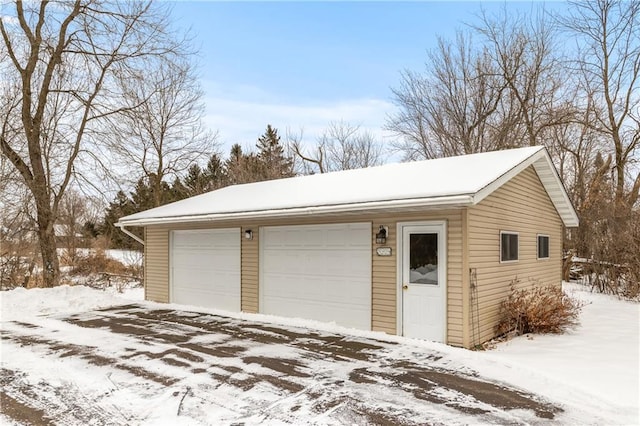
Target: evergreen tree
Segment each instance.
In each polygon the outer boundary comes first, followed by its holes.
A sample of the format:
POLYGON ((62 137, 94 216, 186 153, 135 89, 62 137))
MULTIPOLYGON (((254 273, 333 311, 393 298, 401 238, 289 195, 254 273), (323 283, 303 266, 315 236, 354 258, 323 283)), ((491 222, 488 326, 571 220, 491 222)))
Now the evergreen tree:
POLYGON ((257 144, 258 152, 258 158, 262 166, 260 172, 262 175, 263 180, 276 179, 294 176, 293 167, 293 161, 291 157, 286 156, 284 149, 280 142, 280 137, 276 129, 269 124, 264 134, 258 138, 257 144))
POLYGON ((209 186, 208 191, 209 191, 227 186, 227 174, 222 160, 218 154, 214 152, 211 156, 204 171, 209 181, 209 186))
POLYGON ((229 159, 225 162, 226 176, 228 184, 241 184, 265 180, 263 177, 262 165, 257 155, 252 153, 245 154, 239 144, 234 144, 231 149, 229 159))
MULTIPOLYGON (((106 210, 104 220, 100 228, 100 233, 108 238, 112 248, 133 249, 140 250, 140 244, 119 230, 115 225, 121 217, 137 212, 132 201, 123 191, 119 191, 114 199, 110 204, 106 210)), ((142 229, 134 229, 133 232, 142 237, 142 229)))
MULTIPOLYGON (((115 225, 121 217, 129 215, 155 207, 156 200, 160 199, 162 205, 185 198, 186 190, 179 178, 175 179, 172 186, 163 181, 160 188, 161 192, 158 198, 156 198, 154 188, 149 182, 149 178, 143 177, 138 180, 133 190, 128 197, 123 191, 119 191, 114 199, 106 210, 105 216, 103 222, 100 227, 100 233, 108 237, 112 248, 132 249, 141 250, 140 244, 119 230, 115 225)), ((143 229, 135 227, 130 230, 141 238, 143 237, 143 229)))
POLYGON ((184 178, 184 182, 183 186, 185 196, 191 196, 203 193, 207 191, 208 180, 206 175, 198 164, 193 164, 187 169, 187 174, 184 178))

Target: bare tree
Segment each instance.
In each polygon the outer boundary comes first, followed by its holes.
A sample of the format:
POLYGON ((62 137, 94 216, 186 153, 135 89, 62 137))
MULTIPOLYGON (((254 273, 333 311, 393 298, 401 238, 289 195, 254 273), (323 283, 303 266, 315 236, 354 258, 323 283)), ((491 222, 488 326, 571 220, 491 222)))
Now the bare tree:
POLYGON ((122 135, 126 141, 125 145, 119 140, 112 144, 113 148, 122 164, 130 166, 125 172, 136 179, 140 177, 140 170, 147 179, 154 195, 154 207, 162 204, 162 182, 170 178, 174 179, 196 161, 209 156, 216 151, 216 135, 203 126, 202 120, 206 109, 202 100, 203 92, 198 83, 193 63, 188 60, 187 52, 179 52, 161 58, 155 57, 151 58, 153 73, 143 72, 132 76, 126 75, 120 81, 125 98, 124 103, 127 107, 123 114, 112 117, 111 123, 114 128, 113 134, 122 135))
POLYGON ((628 169, 637 152, 640 141, 640 2, 636 0, 595 0, 587 2, 572 2, 572 9, 568 17, 560 19, 566 30, 575 37, 580 55, 576 61, 576 71, 580 72, 585 91, 593 96, 595 100, 602 108, 598 110, 595 122, 589 124, 606 136, 611 151, 614 155, 613 169, 615 173, 615 204, 625 210, 629 209, 637 202, 640 189, 640 174, 632 178, 631 190, 625 190, 628 169))
MULTIPOLYGON (((168 31, 167 11, 160 5, 136 1, 69 0, 30 2, 15 0, 12 18, 0 20, 3 54, 0 58, 3 88, 0 122, 0 146, 2 153, 19 173, 33 198, 36 212, 37 233, 43 266, 43 280, 45 287, 59 284, 60 273, 53 226, 58 216, 61 202, 67 189, 74 178, 80 178, 77 167, 83 159, 92 158, 99 162, 107 155, 93 143, 95 135, 103 131, 103 119, 123 110, 117 82, 121 74, 140 75, 147 63, 143 59, 177 50, 178 45, 168 31)), ((145 69, 147 75, 152 75, 151 70, 145 69)))
MULTIPOLYGON (((587 94, 585 99, 580 100, 585 104, 579 106, 580 110, 576 112, 573 122, 569 122, 553 126, 549 135, 551 142, 547 147, 556 162, 559 173, 579 214, 583 209, 595 170, 592 166, 599 152, 604 152, 606 147, 601 134, 593 129, 590 123, 594 123, 596 114, 596 106, 593 97, 587 94)), ((572 97, 577 99, 585 95, 580 89, 576 89, 572 97)))
POLYGON ((392 91, 400 111, 388 119, 387 128, 402 138, 396 146, 409 158, 433 158, 521 146, 544 144, 552 146, 553 127, 569 124, 575 120, 576 110, 572 99, 567 96, 562 64, 555 49, 554 31, 543 15, 530 18, 509 14, 506 10, 495 16, 481 13, 479 25, 471 27, 469 34, 458 33, 454 43, 440 38, 438 48, 430 52, 424 74, 407 71, 403 72, 400 86, 392 91))
POLYGON ((371 132, 364 130, 359 127, 342 121, 337 122, 331 122, 318 139, 317 143, 310 153, 306 152, 302 144, 302 137, 297 135, 289 135, 290 145, 296 156, 302 160, 306 167, 305 173, 326 172, 363 168, 379 165, 383 162, 383 150, 380 143, 371 132))
POLYGON ((58 242, 63 244, 66 257, 70 264, 74 264, 77 258, 78 248, 84 247, 88 247, 86 235, 84 233, 84 225, 92 219, 92 203, 87 196, 85 196, 73 189, 69 189, 65 193, 60 206, 59 216, 55 226, 58 242))
POLYGON ((400 87, 393 89, 394 100, 400 111, 389 118, 386 128, 402 139, 397 148, 404 152, 407 159, 417 159, 434 158, 492 150, 501 147, 504 137, 500 137, 500 123, 495 121, 505 87, 504 83, 498 76, 498 72, 486 49, 475 47, 468 36, 458 33, 454 43, 442 39, 438 39, 438 48, 429 53, 424 74, 407 71, 403 72, 400 87))
POLYGON ((500 80, 506 89, 503 93, 502 105, 508 105, 507 109, 503 109, 505 129, 512 144, 533 146, 543 144, 550 146, 552 142, 551 134, 555 128, 575 121, 576 108, 573 104, 573 98, 568 98, 565 83, 569 78, 559 56, 556 44, 554 27, 543 13, 539 12, 530 17, 509 13, 504 9, 498 14, 493 16, 484 11, 480 14, 480 24, 472 28, 483 37, 485 46, 500 80))

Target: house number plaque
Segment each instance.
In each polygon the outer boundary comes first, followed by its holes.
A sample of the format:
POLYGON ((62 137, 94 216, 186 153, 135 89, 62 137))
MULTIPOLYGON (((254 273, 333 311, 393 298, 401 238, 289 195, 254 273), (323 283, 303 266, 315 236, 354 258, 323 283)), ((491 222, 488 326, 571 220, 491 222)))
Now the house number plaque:
POLYGON ((391 247, 379 247, 375 249, 378 256, 390 256, 392 255, 392 251, 391 247))

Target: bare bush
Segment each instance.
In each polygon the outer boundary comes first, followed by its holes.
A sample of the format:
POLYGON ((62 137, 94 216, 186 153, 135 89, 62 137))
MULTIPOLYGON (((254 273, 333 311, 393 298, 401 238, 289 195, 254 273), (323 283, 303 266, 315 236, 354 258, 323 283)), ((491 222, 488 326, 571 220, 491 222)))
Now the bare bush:
POLYGON ((30 287, 37 275, 37 266, 36 262, 37 248, 35 244, 23 239, 10 241, 5 240, 1 242, 2 248, 0 252, 0 289, 11 289, 17 287, 30 287))
POLYGON ((100 289, 105 289, 109 287, 115 287, 118 292, 122 292, 126 288, 140 286, 142 282, 143 272, 141 259, 142 253, 132 252, 130 256, 125 256, 124 260, 127 264, 107 256, 103 250, 91 250, 86 254, 78 256, 73 266, 70 270, 66 271, 62 278, 62 283, 73 285, 83 285, 100 289))
POLYGON ((579 315, 584 303, 569 296, 558 286, 542 286, 537 283, 531 288, 516 289, 520 282, 517 278, 511 282, 511 292, 508 298, 501 304, 500 322, 496 327, 497 335, 512 333, 519 335, 530 333, 563 333, 567 328, 577 325, 579 321, 579 315))
POLYGON ((628 300, 640 300, 640 247, 640 212, 633 212, 630 216, 616 218, 609 214, 605 215, 592 223, 590 227, 592 231, 589 235, 592 249, 590 258, 573 258, 571 263, 573 274, 572 278, 596 292, 615 295, 628 300))
POLYGON ((33 218, 29 213, 31 205, 29 201, 25 196, 20 186, 0 178, 0 238, 0 289, 10 289, 16 287, 31 287, 37 282, 41 263, 38 262, 38 246, 35 239, 35 226, 33 218))
POLYGON ((96 253, 78 257, 74 266, 71 272, 72 275, 89 275, 93 273, 128 274, 129 272, 129 268, 117 260, 109 258, 102 252, 98 252, 96 253))

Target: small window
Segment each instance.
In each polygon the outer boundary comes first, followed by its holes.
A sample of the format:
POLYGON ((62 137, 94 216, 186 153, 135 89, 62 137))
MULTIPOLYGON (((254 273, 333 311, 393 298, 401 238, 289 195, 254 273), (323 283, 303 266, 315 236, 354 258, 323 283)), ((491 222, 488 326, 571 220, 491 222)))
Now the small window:
POLYGON ((500 241, 501 249, 501 262, 518 261, 518 234, 511 232, 500 232, 501 243, 500 241))
POLYGON ((537 258, 540 259, 548 259, 549 257, 549 236, 543 235, 538 235, 537 238, 537 258))

